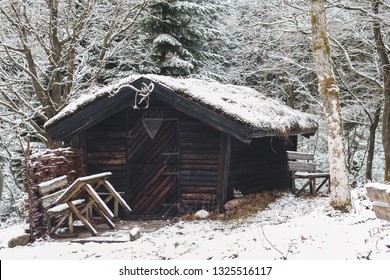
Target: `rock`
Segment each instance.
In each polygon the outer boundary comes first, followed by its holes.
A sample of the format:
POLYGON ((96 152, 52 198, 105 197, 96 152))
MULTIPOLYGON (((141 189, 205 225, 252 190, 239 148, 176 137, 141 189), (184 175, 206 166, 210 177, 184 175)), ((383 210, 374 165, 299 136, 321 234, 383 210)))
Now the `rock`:
POLYGON ((134 241, 140 238, 141 237, 140 228, 136 227, 134 228, 130 231, 130 241, 134 241))
POLYGON ((209 216, 209 212, 203 209, 198 211, 195 214, 195 218, 200 219, 207 219, 209 216))
POLYGON ((28 235, 22 235, 13 238, 8 241, 8 246, 9 248, 13 248, 17 246, 23 246, 27 245, 30 241, 30 236, 28 235))
POLYGON ((231 200, 226 203, 225 202, 224 208, 226 211, 230 211, 234 210, 234 209, 239 207, 244 203, 245 199, 235 199, 231 200))
POLYGON ((235 199, 243 197, 243 195, 241 191, 239 190, 233 189, 233 198, 235 198, 235 199))

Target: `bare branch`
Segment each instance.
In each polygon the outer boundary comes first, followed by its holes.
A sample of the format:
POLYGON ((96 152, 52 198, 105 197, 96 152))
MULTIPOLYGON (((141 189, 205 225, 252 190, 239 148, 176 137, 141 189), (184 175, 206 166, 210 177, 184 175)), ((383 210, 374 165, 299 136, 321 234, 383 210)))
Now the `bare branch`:
POLYGON ((359 76, 368 81, 374 84, 379 87, 380 87, 384 86, 377 80, 371 77, 367 74, 360 71, 355 68, 351 60, 348 52, 342 45, 338 40, 333 37, 329 36, 329 37, 333 43, 334 42, 337 46, 343 53, 344 56, 347 61, 349 68, 355 73, 359 76))

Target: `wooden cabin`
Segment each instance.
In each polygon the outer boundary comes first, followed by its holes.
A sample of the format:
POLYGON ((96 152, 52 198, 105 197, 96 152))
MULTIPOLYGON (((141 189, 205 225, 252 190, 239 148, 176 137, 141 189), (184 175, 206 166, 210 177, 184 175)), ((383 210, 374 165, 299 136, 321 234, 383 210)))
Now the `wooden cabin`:
POLYGON ((194 79, 183 79, 153 75, 142 76, 131 76, 107 87, 91 91, 73 102, 45 124, 49 134, 54 140, 61 140, 83 150, 86 174, 110 171, 113 175, 109 180, 119 192, 123 192, 126 200, 133 210, 133 217, 161 217, 198 209, 216 209, 232 198, 232 189, 237 189, 245 194, 267 190, 286 188, 290 187, 290 180, 286 150, 296 150, 298 134, 310 136, 316 132, 317 124, 312 116, 292 109, 247 87, 228 85, 194 79))

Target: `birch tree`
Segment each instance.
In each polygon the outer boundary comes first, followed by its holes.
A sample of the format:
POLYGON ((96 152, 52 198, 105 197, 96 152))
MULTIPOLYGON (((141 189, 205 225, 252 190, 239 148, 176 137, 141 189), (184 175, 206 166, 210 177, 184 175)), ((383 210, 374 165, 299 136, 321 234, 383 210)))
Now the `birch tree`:
POLYGON ((328 136, 328 143, 331 189, 331 205, 336 208, 347 209, 351 202, 350 193, 348 183, 348 171, 346 163, 345 150, 343 140, 343 130, 339 95, 340 91, 336 83, 336 78, 333 69, 331 58, 331 50, 326 28, 325 0, 311 0, 311 14, 312 36, 312 46, 315 62, 315 66, 318 79, 318 90, 323 104, 328 136))

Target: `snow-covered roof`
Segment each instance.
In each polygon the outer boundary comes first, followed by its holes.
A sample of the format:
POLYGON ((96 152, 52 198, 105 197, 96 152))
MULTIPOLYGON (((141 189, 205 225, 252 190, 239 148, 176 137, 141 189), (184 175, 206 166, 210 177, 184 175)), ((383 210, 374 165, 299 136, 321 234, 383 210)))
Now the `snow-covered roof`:
POLYGON ((103 98, 109 98, 115 95, 117 91, 121 86, 128 85, 142 77, 159 84, 171 90, 177 94, 187 98, 216 112, 230 119, 246 125, 254 130, 259 130, 281 134, 288 134, 292 131, 303 133, 313 133, 317 127, 317 123, 314 116, 293 109, 248 87, 206 81, 198 79, 176 78, 166 76, 152 75, 132 75, 113 84, 96 90, 91 90, 89 94, 84 95, 67 106, 53 118, 46 122, 45 127, 48 128, 103 98))

